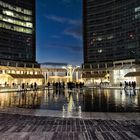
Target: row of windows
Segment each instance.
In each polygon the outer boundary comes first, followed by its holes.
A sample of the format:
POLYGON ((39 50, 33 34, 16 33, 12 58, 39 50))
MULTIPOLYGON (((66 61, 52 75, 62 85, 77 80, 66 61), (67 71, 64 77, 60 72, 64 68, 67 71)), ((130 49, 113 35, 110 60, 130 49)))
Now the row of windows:
POLYGON ((115 23, 117 25, 118 24, 122 25, 123 24, 129 24, 133 22, 136 17, 136 15, 139 15, 140 15, 140 14, 137 14, 135 15, 129 16, 124 18, 124 17, 119 18, 117 17, 113 17, 103 18, 99 20, 98 18, 98 20, 96 19, 91 20, 91 19, 87 21, 89 25, 94 27, 95 25, 98 26, 96 25, 100 26, 98 25, 108 26, 113 25, 113 27, 115 23))
POLYGON ((3 7, 7 8, 14 11, 22 13, 28 15, 32 15, 32 11, 25 9, 15 6, 13 6, 4 2, 0 1, 0 5, 3 7))
MULTIPOLYGON (((4 66, 8 66, 21 67, 25 67, 25 65, 27 69, 27 67, 34 68, 39 68, 40 67, 39 64, 35 63, 28 63, 16 61, 13 61, 9 60, 11 61, 0 60, 0 65, 4 66)), ((21 73, 24 73, 24 71, 21 71, 21 73)), ((7 70, 4 71, 7 72, 7 70)), ((26 72, 25 71, 25 73, 26 73, 26 72)))
POLYGON ((127 39, 128 41, 131 40, 136 40, 137 36, 137 35, 133 30, 132 32, 118 33, 119 34, 115 33, 117 34, 107 35, 108 34, 100 36, 92 35, 94 36, 90 36, 88 37, 92 39, 92 41, 104 41, 102 40, 106 41, 114 39, 116 40, 120 39, 118 40, 123 39, 127 39))
POLYGON ((17 25, 18 25, 31 28, 33 27, 32 23, 28 22, 22 22, 18 20, 13 19, 0 14, 0 20, 10 23, 17 25))
POLYGON ((108 35, 110 36, 99 36, 95 37, 97 36, 93 37, 95 36, 91 37, 92 38, 90 42, 91 45, 97 41, 100 41, 98 42, 105 40, 105 41, 113 39, 115 37, 112 35, 108 35))
MULTIPOLYGON (((1 42, 1 41, 10 42, 13 44, 20 44, 20 46, 24 46, 25 42, 26 44, 31 43, 32 43, 32 39, 30 40, 27 38, 23 38, 25 37, 21 38, 22 37, 18 38, 15 38, 18 36, 12 36, 14 35, 10 36, 10 39, 9 36, 4 36, 0 34, 0 44, 1 42)), ((5 33, 6 35, 6 32, 5 33)))
MULTIPOLYGON (((126 6, 128 10, 129 9, 132 7, 134 7, 135 3, 135 2, 131 0, 126 2, 125 0, 121 1, 123 2, 121 3, 120 4, 118 0, 116 2, 113 0, 111 1, 113 2, 108 2, 108 4, 105 0, 105 2, 97 1, 100 2, 96 4, 95 1, 92 1, 92 2, 88 4, 88 8, 89 10, 93 10, 94 8, 95 11, 99 11, 104 10, 106 11, 106 7, 108 7, 108 9, 116 10, 117 9, 121 9, 119 8, 123 9, 121 8, 125 9, 126 6)), ((135 13, 136 12, 140 10, 140 7, 136 7, 135 9, 135 13)))
POLYGON ((108 9, 110 8, 110 6, 105 6, 109 8, 107 9, 104 9, 104 11, 102 11, 102 7, 100 11, 99 9, 97 10, 93 8, 91 10, 89 7, 87 15, 90 16, 94 15, 96 18, 97 20, 97 18, 101 18, 112 15, 114 17, 116 16, 112 14, 119 14, 125 17, 126 16, 128 16, 133 13, 137 13, 140 12, 140 7, 133 8, 135 7, 132 5, 129 6, 131 7, 125 6, 123 9, 121 6, 119 10, 118 7, 112 7, 112 9, 108 9))
POLYGON ((112 21, 113 19, 113 21, 117 20, 121 20, 130 19, 130 20, 134 18, 133 17, 137 14, 140 14, 138 12, 136 13, 132 13, 128 12, 127 14, 123 12, 113 12, 115 13, 105 14, 104 12, 104 15, 96 16, 98 15, 92 14, 88 15, 88 21, 95 22, 93 21, 101 22, 105 22, 103 21, 108 22, 108 20, 112 21))
POLYGON ((9 40, 14 39, 14 41, 18 40, 19 41, 24 42, 28 40, 32 41, 32 35, 28 34, 20 34, 16 32, 12 32, 12 33, 6 30, 1 29, 0 32, 0 39, 4 39, 4 38, 9 40))
POLYGON ((8 29, 13 31, 22 32, 23 33, 32 34, 32 30, 30 29, 19 27, 18 26, 12 25, 5 23, 0 23, 0 28, 3 28, 8 29))
POLYGON ((112 54, 107 56, 103 56, 104 55, 100 56, 88 57, 87 58, 89 63, 94 62, 92 61, 97 62, 101 62, 112 61, 116 60, 115 61, 121 60, 132 59, 136 59, 136 57, 135 56, 127 55, 128 56, 119 53, 117 54, 112 55, 112 54), (102 57, 102 60, 101 58, 102 57))
POLYGON ((6 55, 2 57, 13 58, 15 58, 16 57, 24 59, 29 58, 29 59, 32 58, 32 54, 30 53, 25 52, 21 51, 23 52, 19 51, 21 52, 15 52, 14 49, 12 54, 10 50, 8 51, 2 51, 1 50, 0 55, 6 55))
POLYGON ((32 52, 32 48, 27 46, 26 44, 16 44, 18 43, 12 44, 11 42, 7 42, 3 41, 1 43, 0 41, 0 46, 4 47, 2 49, 1 47, 0 53, 2 51, 6 51, 7 52, 9 50, 13 52, 23 52, 21 53, 26 52, 24 53, 32 52))
POLYGON ((15 12, 8 10, 4 10, 3 8, 2 13, 4 14, 8 16, 9 16, 20 19, 26 21, 32 21, 32 18, 28 16, 22 15, 15 12))
POLYGON ((98 27, 90 28, 86 31, 91 32, 93 31, 98 33, 98 34, 102 33, 100 34, 107 34, 105 33, 111 34, 115 32, 115 33, 119 32, 123 32, 130 31, 132 29, 136 30, 134 29, 136 28, 140 29, 138 27, 139 25, 138 24, 133 26, 134 25, 130 26, 129 24, 123 24, 123 26, 119 25, 121 26, 117 25, 119 26, 109 26, 111 27, 107 26, 109 27, 105 26, 100 26, 97 28, 98 27))
POLYGON ((99 47, 104 46, 110 46, 114 45, 117 46, 122 44, 123 42, 123 44, 128 43, 132 46, 133 46, 132 43, 132 42, 136 42, 139 40, 137 39, 138 40, 134 39, 127 39, 127 40, 124 38, 119 38, 119 39, 108 41, 104 40, 106 41, 99 41, 91 39, 91 41, 89 41, 88 45, 89 43, 89 47, 91 47, 95 46, 95 45, 99 47))

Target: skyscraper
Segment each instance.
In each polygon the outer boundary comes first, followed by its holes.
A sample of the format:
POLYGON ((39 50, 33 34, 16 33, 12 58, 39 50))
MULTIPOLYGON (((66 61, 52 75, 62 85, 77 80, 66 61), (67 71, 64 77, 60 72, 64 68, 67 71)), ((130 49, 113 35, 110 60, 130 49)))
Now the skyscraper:
POLYGON ((0 64, 3 65, 17 66, 21 67, 26 65, 26 67, 32 67, 33 65, 38 67, 38 65, 36 62, 36 39, 35 34, 36 30, 35 17, 35 0, 0 0, 0 64))
POLYGON ((140 1, 138 0, 83 0, 83 13, 84 23, 83 21, 84 29, 84 68, 96 69, 93 71, 97 71, 102 69, 106 71, 110 70, 112 67, 115 71, 116 66, 120 66, 120 68, 124 69, 124 66, 129 65, 132 67, 134 65, 139 65, 140 63, 140 25, 139 27, 140 21, 140 1))

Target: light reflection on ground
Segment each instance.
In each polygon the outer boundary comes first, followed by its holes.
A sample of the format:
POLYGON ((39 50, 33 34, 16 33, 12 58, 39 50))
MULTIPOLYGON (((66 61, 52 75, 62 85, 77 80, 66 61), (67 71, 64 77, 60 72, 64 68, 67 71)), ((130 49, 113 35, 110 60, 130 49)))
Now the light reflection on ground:
POLYGON ((61 110, 65 109, 69 111, 71 111, 74 109, 79 109, 80 106, 82 110, 82 111, 91 112, 140 112, 140 92, 137 90, 135 95, 132 90, 128 90, 126 93, 124 90, 114 89, 92 89, 87 88, 85 89, 75 89, 71 90, 71 91, 67 89, 63 90, 64 89, 56 90, 51 90, 53 89, 48 90, 20 92, 18 92, 0 93, 0 106, 1 108, 10 107, 14 108, 13 107, 33 109, 42 109, 57 110, 61 110))

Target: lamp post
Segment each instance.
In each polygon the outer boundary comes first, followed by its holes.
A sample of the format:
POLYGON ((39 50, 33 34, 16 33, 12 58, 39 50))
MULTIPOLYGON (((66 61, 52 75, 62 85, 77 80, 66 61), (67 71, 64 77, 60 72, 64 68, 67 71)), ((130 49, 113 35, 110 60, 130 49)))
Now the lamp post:
POLYGON ((62 68, 67 70, 67 76, 71 77, 70 78, 71 83, 73 80, 73 75, 75 70, 81 66, 75 66, 69 65, 65 67, 64 65, 62 68))

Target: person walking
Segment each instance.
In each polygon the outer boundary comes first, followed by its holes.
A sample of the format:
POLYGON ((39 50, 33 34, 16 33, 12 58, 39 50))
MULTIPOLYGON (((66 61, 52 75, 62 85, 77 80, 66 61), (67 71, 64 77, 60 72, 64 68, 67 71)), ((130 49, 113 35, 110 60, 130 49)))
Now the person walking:
POLYGON ((37 91, 37 83, 35 81, 34 86, 34 90, 37 91))
POLYGON ((120 82, 120 88, 122 91, 122 82, 120 82))

